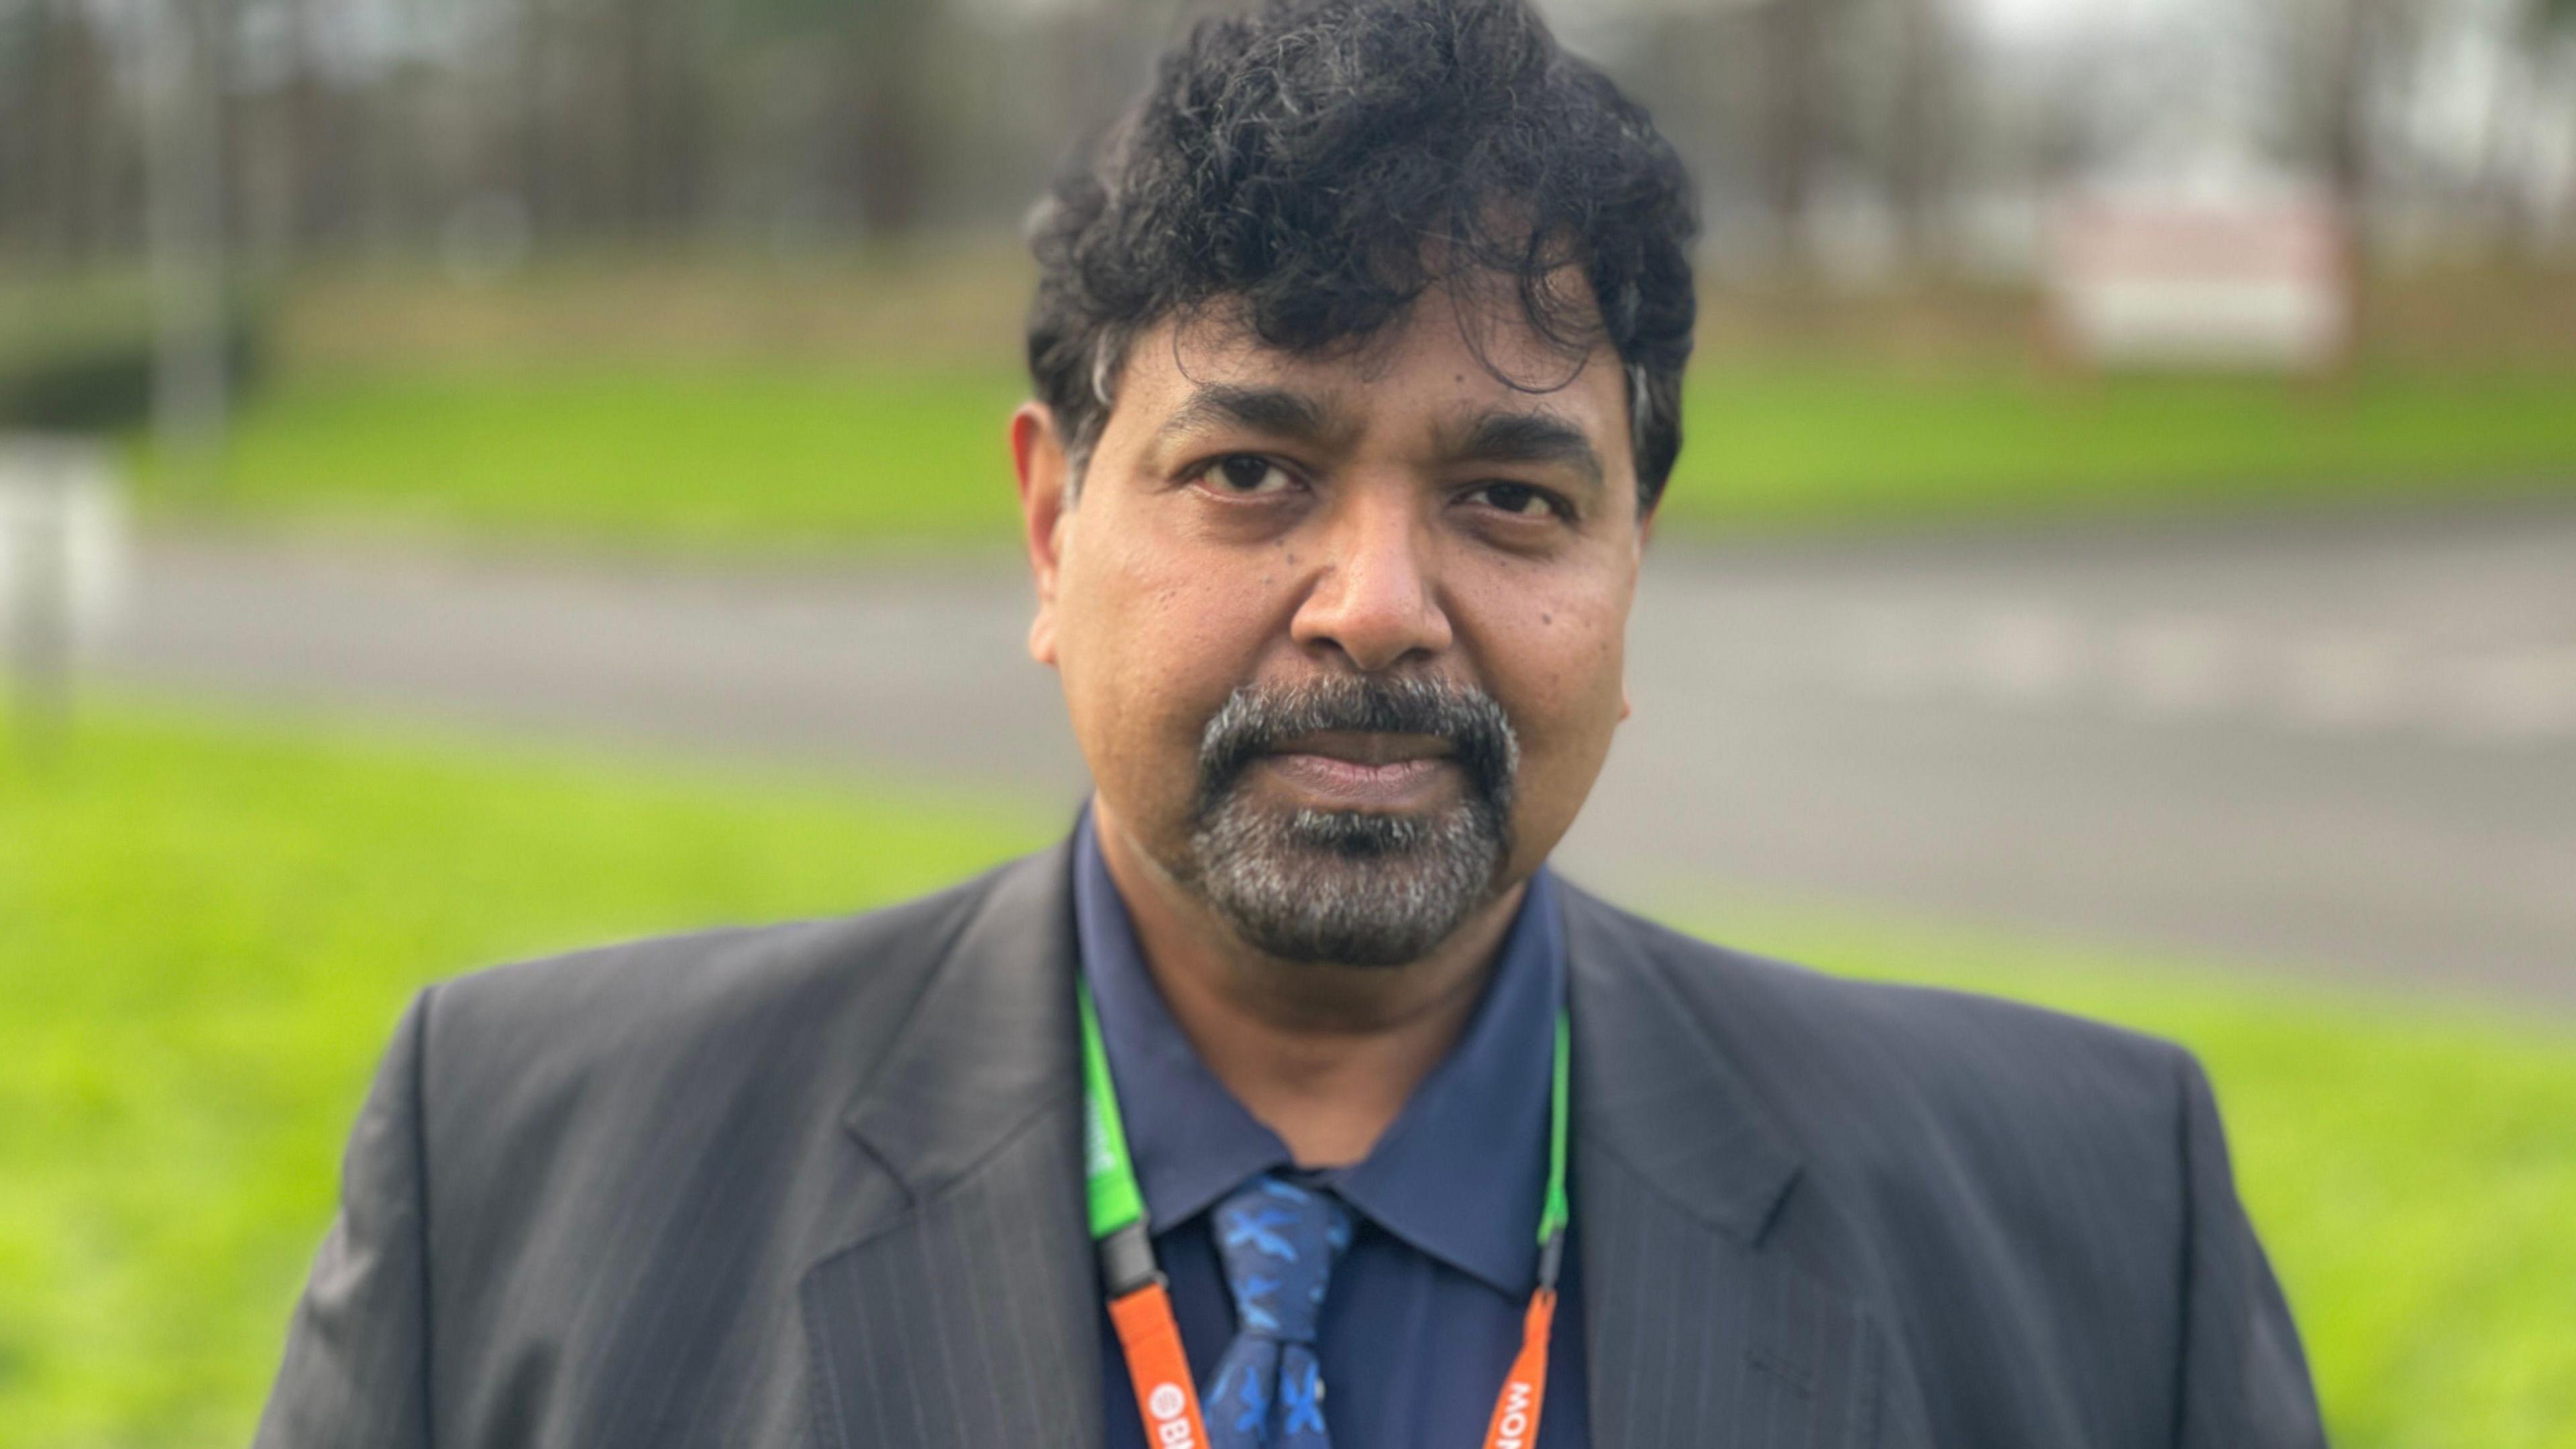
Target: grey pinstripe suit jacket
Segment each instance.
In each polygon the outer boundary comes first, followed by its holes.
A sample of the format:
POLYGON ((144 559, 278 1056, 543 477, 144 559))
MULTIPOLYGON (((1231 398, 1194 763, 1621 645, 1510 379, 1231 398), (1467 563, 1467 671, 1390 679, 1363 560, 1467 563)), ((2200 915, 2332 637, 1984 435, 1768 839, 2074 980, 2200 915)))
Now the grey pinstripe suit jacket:
MULTIPOLYGON (((484 973, 425 991, 403 1019, 348 1148, 342 1210, 318 1256, 258 1438, 267 1449, 458 1446, 1097 1446, 1102 1438, 1096 1287, 1083 1222, 1068 852, 1058 847, 926 900, 855 919, 648 942, 484 973)), ((1577 1056, 1575 1182, 1595 1442, 1607 1446, 2267 1449, 2323 1442, 2288 1312, 2234 1194, 2210 1089, 2185 1053, 2137 1035, 1976 998, 1831 979, 1680 938, 1571 889, 1565 894, 1577 1056)))

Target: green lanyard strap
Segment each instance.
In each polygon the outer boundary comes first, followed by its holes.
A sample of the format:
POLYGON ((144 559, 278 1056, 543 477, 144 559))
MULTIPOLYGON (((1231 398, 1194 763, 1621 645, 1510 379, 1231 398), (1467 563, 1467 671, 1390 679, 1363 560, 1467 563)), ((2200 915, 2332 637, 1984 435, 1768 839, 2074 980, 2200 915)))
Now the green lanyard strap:
POLYGON ((1083 1051, 1083 1081, 1085 1096, 1085 1152, 1090 1230, 1096 1241, 1144 1219, 1144 1205, 1132 1164, 1092 995, 1086 983, 1078 989, 1083 1051))

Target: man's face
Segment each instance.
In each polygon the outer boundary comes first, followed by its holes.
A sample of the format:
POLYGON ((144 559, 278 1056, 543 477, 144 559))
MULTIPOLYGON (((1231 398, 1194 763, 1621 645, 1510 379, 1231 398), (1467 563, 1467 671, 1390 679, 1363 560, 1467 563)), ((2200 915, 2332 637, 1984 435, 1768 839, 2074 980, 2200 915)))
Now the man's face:
POLYGON ((1643 547, 1622 369, 1605 343, 1580 365, 1527 329, 1513 304, 1468 303, 1488 358, 1509 379, 1567 385, 1538 393, 1497 378, 1462 331, 1458 306, 1437 288, 1401 320, 1353 354, 1303 358, 1266 349, 1223 322, 1158 326, 1133 340, 1075 503, 1065 499, 1062 445, 1043 409, 1026 407, 1013 426, 1040 598, 1031 651, 1060 670, 1077 739, 1094 775, 1103 840, 1210 906, 1254 947, 1287 957, 1385 965, 1417 958, 1534 870, 1566 831, 1596 777, 1623 709, 1623 636, 1643 547))

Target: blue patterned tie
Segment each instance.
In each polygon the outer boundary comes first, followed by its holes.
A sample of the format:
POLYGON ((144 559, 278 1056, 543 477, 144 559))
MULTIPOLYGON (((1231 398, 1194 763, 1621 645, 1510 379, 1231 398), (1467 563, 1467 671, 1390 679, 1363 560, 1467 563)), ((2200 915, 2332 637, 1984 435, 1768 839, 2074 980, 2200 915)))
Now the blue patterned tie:
POLYGON ((1203 1402, 1212 1449, 1329 1449, 1322 1411, 1323 1391, 1314 1350, 1315 1331, 1332 1266, 1352 1237, 1349 1211, 1325 1192, 1306 1190, 1265 1175, 1220 1203, 1213 1223, 1237 1314, 1237 1335, 1223 1357, 1203 1402))

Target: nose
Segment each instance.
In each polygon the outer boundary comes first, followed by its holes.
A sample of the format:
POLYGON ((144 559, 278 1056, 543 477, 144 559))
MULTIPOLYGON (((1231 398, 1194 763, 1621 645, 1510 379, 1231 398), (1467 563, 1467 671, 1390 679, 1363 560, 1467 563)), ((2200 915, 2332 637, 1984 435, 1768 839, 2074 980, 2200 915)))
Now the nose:
POLYGON ((1451 647, 1454 632, 1439 597, 1431 561, 1434 544, 1408 489, 1354 489, 1327 524, 1319 573, 1291 622, 1292 639, 1308 650, 1338 652, 1362 673, 1373 673, 1436 656, 1451 647))

